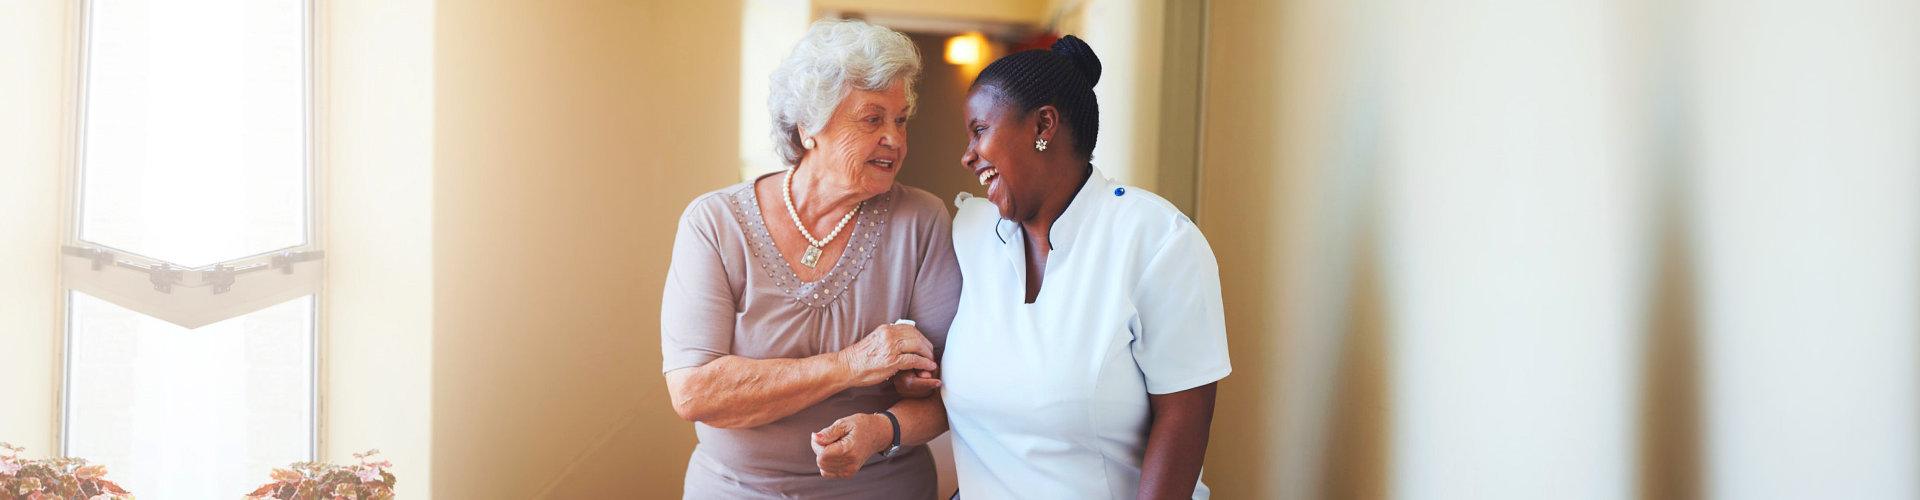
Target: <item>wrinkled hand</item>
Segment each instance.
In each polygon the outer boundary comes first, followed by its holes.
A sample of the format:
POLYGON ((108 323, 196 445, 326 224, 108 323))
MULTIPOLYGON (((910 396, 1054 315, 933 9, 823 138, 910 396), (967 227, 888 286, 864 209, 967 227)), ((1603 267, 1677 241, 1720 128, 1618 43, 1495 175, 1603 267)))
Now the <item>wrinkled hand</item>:
POLYGON ((937 366, 933 359, 932 343, 912 325, 892 324, 878 327, 855 344, 835 354, 851 373, 854 387, 872 386, 885 382, 903 370, 935 370, 937 366))
POLYGON ((941 387, 942 381, 932 372, 924 370, 906 370, 895 374, 891 380, 895 389, 902 397, 911 398, 923 398, 931 396, 941 387))
POLYGON ((866 413, 861 413, 841 418, 826 428, 811 435, 810 444, 816 455, 816 462, 823 477, 838 479, 852 478, 868 459, 881 452, 892 443, 892 424, 882 415, 866 413))

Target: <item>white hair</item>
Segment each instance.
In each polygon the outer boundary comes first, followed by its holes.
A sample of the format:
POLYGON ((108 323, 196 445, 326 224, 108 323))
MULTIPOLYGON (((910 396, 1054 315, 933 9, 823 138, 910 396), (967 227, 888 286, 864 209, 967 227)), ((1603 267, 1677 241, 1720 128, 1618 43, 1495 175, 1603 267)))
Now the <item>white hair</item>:
POLYGON ((884 91, 897 82, 904 83, 909 112, 915 108, 914 82, 920 74, 922 63, 916 47, 905 34, 857 20, 826 19, 815 22, 770 77, 770 94, 767 102, 772 120, 772 134, 776 151, 788 166, 796 166, 803 152, 801 128, 806 136, 818 134, 840 103, 852 90, 884 91))

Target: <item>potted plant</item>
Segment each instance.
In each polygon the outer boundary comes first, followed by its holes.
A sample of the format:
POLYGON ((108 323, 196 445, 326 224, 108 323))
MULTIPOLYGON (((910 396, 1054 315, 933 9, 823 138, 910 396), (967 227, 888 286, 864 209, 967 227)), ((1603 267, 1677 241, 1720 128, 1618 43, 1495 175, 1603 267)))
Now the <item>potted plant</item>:
POLYGON ((298 462, 285 469, 275 469, 272 473, 273 481, 261 486, 245 496, 250 499, 313 500, 389 500, 394 498, 395 477, 387 471, 393 464, 378 457, 379 450, 372 450, 354 454, 359 464, 343 466, 317 462, 298 462))
POLYGON ((135 497, 120 486, 104 478, 107 472, 105 465, 89 464, 85 459, 71 458, 59 458, 34 461, 22 460, 18 455, 25 449, 6 443, 0 443, 0 497, 19 500, 131 500, 135 497))

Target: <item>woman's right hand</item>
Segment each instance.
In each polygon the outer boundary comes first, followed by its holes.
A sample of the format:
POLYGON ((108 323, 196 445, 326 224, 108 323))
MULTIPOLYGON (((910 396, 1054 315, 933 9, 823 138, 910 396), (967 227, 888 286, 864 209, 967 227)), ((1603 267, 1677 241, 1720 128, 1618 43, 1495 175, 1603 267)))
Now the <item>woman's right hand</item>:
POLYGON ((898 373, 892 377, 892 383, 898 394, 908 398, 924 398, 934 395, 943 383, 933 372, 922 370, 906 370, 898 373))
POLYGON ((873 386, 887 381, 896 374, 904 370, 935 370, 938 366, 933 360, 933 350, 931 342, 912 325, 898 324, 881 325, 853 345, 836 353, 840 363, 850 371, 851 385, 855 387, 873 386))

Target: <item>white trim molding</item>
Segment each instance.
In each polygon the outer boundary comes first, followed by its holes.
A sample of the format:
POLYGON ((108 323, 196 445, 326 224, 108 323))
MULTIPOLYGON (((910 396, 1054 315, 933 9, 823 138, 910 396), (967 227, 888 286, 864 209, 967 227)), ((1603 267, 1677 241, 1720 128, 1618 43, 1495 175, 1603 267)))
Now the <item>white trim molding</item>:
POLYGON ((321 279, 321 251, 290 249, 197 268, 190 268, 94 245, 67 245, 62 248, 61 270, 69 289, 81 291, 131 310, 191 329, 242 315, 298 297, 317 293, 321 279))

